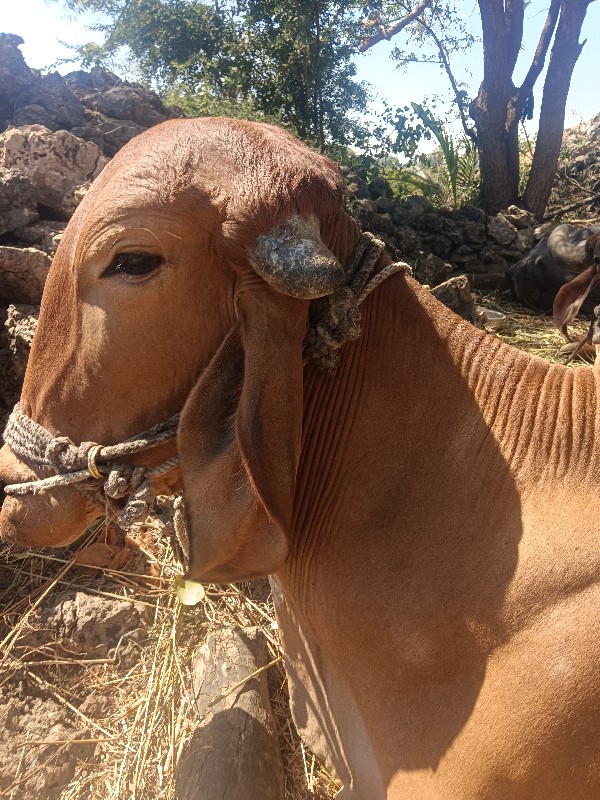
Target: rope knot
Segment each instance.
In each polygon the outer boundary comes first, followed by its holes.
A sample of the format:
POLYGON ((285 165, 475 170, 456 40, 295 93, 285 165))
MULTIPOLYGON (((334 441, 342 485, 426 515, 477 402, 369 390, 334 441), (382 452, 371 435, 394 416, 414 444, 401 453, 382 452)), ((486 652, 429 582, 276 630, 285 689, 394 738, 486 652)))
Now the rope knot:
POLYGON ((117 517, 117 524, 123 528, 128 528, 135 522, 146 517, 150 512, 155 495, 150 483, 146 479, 131 496, 125 506, 119 513, 117 517))
POLYGON ((369 233, 363 233, 356 247, 346 272, 348 281, 348 285, 339 289, 332 294, 313 301, 310 314, 310 326, 304 340, 303 356, 304 362, 314 361, 320 369, 330 376, 334 374, 341 361, 341 348, 345 342, 358 339, 361 334, 361 315, 358 307, 363 301, 381 282, 397 272, 411 273, 410 266, 401 262, 391 263, 373 277, 372 273, 385 247, 384 243, 369 233))
POLYGON ((339 289, 331 295, 315 300, 311 312, 311 325, 305 338, 303 351, 304 363, 312 359, 324 371, 331 375, 338 368, 341 356, 340 351, 345 341, 358 339, 361 333, 360 321, 361 317, 356 296, 351 287, 346 286, 339 289))
POLYGON ((104 493, 109 497, 113 499, 119 499, 127 495, 132 494, 137 491, 144 480, 146 471, 145 466, 120 464, 112 467, 104 484, 104 493))
POLYGON ((66 466, 65 461, 68 453, 74 447, 68 437, 57 437, 51 439, 46 445, 44 454, 45 458, 52 466, 59 467, 66 466))

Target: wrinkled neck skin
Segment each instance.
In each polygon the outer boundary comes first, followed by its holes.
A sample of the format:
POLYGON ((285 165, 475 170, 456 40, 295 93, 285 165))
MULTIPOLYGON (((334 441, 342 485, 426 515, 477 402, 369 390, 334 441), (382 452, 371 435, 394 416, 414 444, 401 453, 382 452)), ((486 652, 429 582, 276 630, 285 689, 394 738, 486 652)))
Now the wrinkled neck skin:
POLYGON ((509 347, 457 318, 411 279, 396 274, 380 287, 362 305, 363 336, 344 347, 342 364, 333 379, 306 367, 302 454, 298 474, 290 557, 272 582, 287 661, 294 717, 304 739, 330 764, 345 785, 340 797, 361 800, 424 798, 435 800, 556 800, 599 797, 598 766, 600 699, 598 617, 600 552, 598 545, 598 371, 551 365, 509 347))

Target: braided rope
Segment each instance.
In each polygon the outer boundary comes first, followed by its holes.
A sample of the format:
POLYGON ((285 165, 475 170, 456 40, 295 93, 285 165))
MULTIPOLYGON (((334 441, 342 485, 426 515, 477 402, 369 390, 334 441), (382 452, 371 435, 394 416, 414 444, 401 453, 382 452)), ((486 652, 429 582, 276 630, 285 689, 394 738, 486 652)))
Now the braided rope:
POLYGON ((347 269, 349 284, 329 295, 314 301, 311 307, 309 330, 304 340, 303 356, 304 362, 314 361, 318 367, 329 375, 333 375, 340 364, 342 347, 346 341, 359 339, 361 333, 361 314, 358 307, 371 292, 385 280, 395 273, 402 272, 412 275, 412 268, 404 262, 397 262, 387 266, 371 278, 372 273, 386 245, 370 233, 362 233, 347 269))
POLYGON ((3 436, 6 443, 20 459, 31 467, 44 471, 58 470, 58 474, 32 481, 9 485, 4 488, 5 495, 16 496, 38 492, 62 486, 74 485, 88 497, 107 509, 108 515, 124 528, 148 514, 154 498, 150 480, 166 473, 178 464, 177 456, 153 468, 114 462, 115 460, 147 450, 175 438, 179 419, 177 415, 122 443, 104 447, 93 442, 84 442, 77 447, 65 436, 54 437, 40 425, 26 415, 17 403, 10 416, 3 436), (123 507, 113 501, 129 498, 123 507))

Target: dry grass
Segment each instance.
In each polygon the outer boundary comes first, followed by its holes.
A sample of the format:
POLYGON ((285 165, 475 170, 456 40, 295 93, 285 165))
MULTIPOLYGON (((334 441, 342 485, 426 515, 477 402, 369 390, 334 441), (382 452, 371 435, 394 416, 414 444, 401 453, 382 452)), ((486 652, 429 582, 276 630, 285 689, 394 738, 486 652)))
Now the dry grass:
MULTIPOLYGON (((10 786, 0 793, 1 798, 22 798, 33 773, 58 760, 74 745, 88 746, 87 755, 78 760, 74 776, 56 797, 66 800, 166 800, 174 797, 174 765, 195 724, 189 667, 192 653, 213 627, 258 625, 269 642, 271 661, 281 656, 267 583, 208 588, 204 601, 193 609, 182 607, 173 595, 172 584, 181 567, 168 535, 169 525, 157 518, 137 527, 133 533, 132 560, 120 569, 85 569, 73 561, 77 549, 29 553, 6 546, 0 553, 0 657, 2 665, 0 688, 25 687, 25 691, 55 700, 72 724, 72 734, 61 740, 31 739, 21 743, 10 786), (115 598, 143 604, 150 616, 142 639, 138 643, 134 662, 122 663, 119 657, 95 659, 68 651, 53 638, 35 646, 28 644, 38 610, 53 594, 75 589, 104 598, 115 598), (95 712, 90 697, 100 702, 101 713, 95 712), (30 758, 37 750, 44 752, 42 761, 30 758)), ((336 784, 301 745, 290 718, 283 665, 280 659, 269 670, 269 685, 278 726, 286 777, 287 800, 323 800, 336 797, 336 784)), ((477 304, 505 312, 507 319, 503 328, 492 335, 546 359, 556 362, 562 339, 549 317, 530 314, 504 294, 478 295, 477 304)), ((93 538, 103 533, 97 530, 88 535, 93 538)))
MULTIPOLYGON (((565 341, 555 325, 551 316, 530 311, 519 304, 514 302, 509 291, 504 292, 484 293, 475 294, 477 305, 500 311, 506 315, 506 320, 501 329, 496 331, 492 334, 511 345, 554 363, 565 363, 565 357, 559 354, 560 348, 564 345, 565 341)), ((584 321, 578 321, 570 327, 571 336, 584 336, 590 323, 584 321)), ((581 365, 582 360, 578 359, 576 363, 581 365)))
POLYGON ((86 757, 80 759, 72 781, 54 796, 66 800, 164 800, 174 797, 174 766, 195 725, 195 708, 191 700, 190 662, 194 651, 213 627, 258 626, 266 637, 274 664, 269 670, 269 686, 280 738, 288 800, 324 800, 335 797, 338 788, 301 744, 291 722, 281 653, 267 582, 237 586, 210 586, 202 603, 191 609, 182 606, 173 594, 173 579, 182 569, 163 521, 154 518, 132 532, 133 559, 122 569, 89 569, 74 562, 73 558, 103 531, 94 531, 80 547, 61 551, 23 552, 7 546, 0 552, 0 639, 1 687, 16 692, 15 686, 60 704, 74 731, 63 739, 52 737, 22 741, 11 784, 0 793, 0 797, 18 798, 43 765, 30 755, 39 749, 50 766, 75 745, 89 745, 86 757), (119 657, 98 659, 67 651, 61 642, 49 637, 41 646, 29 644, 38 609, 56 593, 80 590, 92 595, 144 604, 150 619, 143 639, 138 643, 135 664, 122 664, 119 657), (100 714, 87 712, 91 697, 100 701, 100 714))

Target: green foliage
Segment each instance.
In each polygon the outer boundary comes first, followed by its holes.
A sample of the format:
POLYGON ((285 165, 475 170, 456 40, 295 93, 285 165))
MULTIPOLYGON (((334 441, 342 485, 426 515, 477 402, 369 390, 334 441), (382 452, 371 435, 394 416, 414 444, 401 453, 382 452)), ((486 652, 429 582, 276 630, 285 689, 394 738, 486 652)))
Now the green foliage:
POLYGON ((105 36, 101 45, 84 45, 77 50, 85 65, 100 64, 112 66, 113 60, 125 50, 133 67, 142 78, 170 98, 177 97, 179 103, 201 111, 224 107, 228 113, 237 108, 237 115, 248 113, 254 118, 265 118, 279 121, 322 150, 353 144, 360 146, 368 139, 369 131, 359 117, 366 109, 369 96, 366 86, 356 80, 352 57, 355 51, 355 8, 350 0, 311 0, 303 4, 289 0, 224 0, 212 4, 198 0, 66 0, 72 10, 92 10, 102 12, 106 20, 93 27, 105 36))
POLYGON ((432 114, 421 105, 416 103, 412 103, 413 109, 427 130, 431 132, 439 144, 439 154, 443 160, 436 164, 435 153, 427 158, 427 163, 432 177, 437 172, 438 180, 441 186, 447 185, 449 189, 449 199, 455 209, 464 203, 473 202, 477 195, 478 189, 477 150, 471 140, 464 136, 456 142, 439 121, 434 118, 432 114), (439 166, 444 166, 440 171, 439 166))

